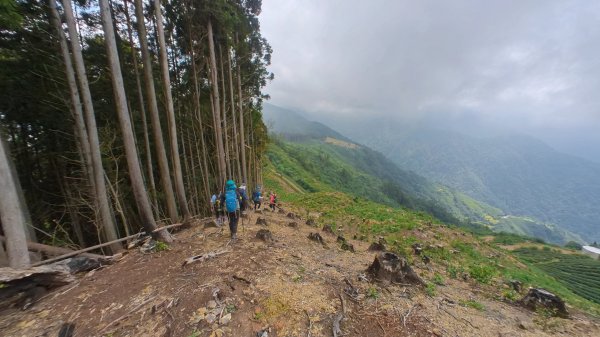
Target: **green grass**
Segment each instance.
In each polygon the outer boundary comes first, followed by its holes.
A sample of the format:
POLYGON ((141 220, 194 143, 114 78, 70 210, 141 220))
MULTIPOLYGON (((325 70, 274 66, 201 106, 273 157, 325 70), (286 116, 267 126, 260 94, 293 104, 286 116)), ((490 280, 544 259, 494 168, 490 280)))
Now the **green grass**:
POLYGON ((600 261, 596 260, 584 255, 578 254, 565 254, 553 249, 539 249, 533 247, 529 248, 521 248, 514 251, 515 254, 525 261, 537 267, 552 276, 558 281, 574 293, 593 302, 600 304, 600 261))
MULTIPOLYGON (((308 163, 302 164, 285 153, 284 148, 278 147, 271 151, 282 151, 277 157, 279 161, 277 165, 267 160, 264 170, 264 180, 266 189, 275 189, 285 207, 292 207, 299 214, 308 216, 309 212, 314 215, 317 225, 331 224, 338 228, 342 227, 348 238, 354 237, 360 240, 371 242, 381 235, 386 238, 388 249, 406 256, 411 263, 414 258, 411 246, 417 242, 424 244, 424 253, 431 258, 432 263, 440 266, 445 269, 448 278, 481 284, 489 289, 491 297, 513 301, 521 298, 525 294, 508 291, 502 285, 509 280, 522 281, 524 290, 528 287, 541 287, 559 295, 569 304, 594 314, 600 316, 600 305, 591 301, 589 289, 576 288, 553 275, 559 275, 557 271, 551 269, 554 249, 549 247, 545 250, 541 250, 533 257, 529 258, 520 252, 515 254, 500 248, 498 244, 506 245, 534 240, 521 236, 502 233, 496 236, 492 242, 484 242, 462 229, 454 227, 449 229, 433 216, 425 212, 384 204, 343 191, 331 184, 331 178, 304 169, 302 165, 310 167, 308 163), (286 178, 304 189, 301 193, 294 190, 285 179, 281 179, 282 165, 286 170, 286 178), (415 237, 418 232, 427 232, 428 239, 424 242, 415 237)), ((446 283, 441 274, 433 275, 433 280, 425 287, 425 292, 433 296, 436 292, 436 284, 441 285, 446 283)), ((323 154, 323 160, 328 160, 331 165, 336 166, 336 161, 323 154)), ((375 288, 370 294, 375 296, 375 288)))
POLYGON ((479 302, 478 302, 474 300, 460 300, 459 303, 461 305, 467 307, 473 308, 480 311, 484 311, 485 310, 485 306, 479 302))

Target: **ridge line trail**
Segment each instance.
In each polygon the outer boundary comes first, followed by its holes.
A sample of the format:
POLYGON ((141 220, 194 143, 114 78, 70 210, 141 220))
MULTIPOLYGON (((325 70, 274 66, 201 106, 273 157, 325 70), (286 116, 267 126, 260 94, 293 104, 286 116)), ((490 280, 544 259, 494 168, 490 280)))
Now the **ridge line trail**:
MULTIPOLYGON (((356 253, 341 250, 335 236, 305 224, 305 220, 291 219, 285 215, 264 210, 262 215, 251 212, 238 229, 239 242, 229 244, 229 231, 226 224, 223 229, 195 226, 175 234, 176 240, 167 251, 143 255, 136 248, 117 263, 81 277, 77 282, 57 290, 28 310, 0 313, 1 336, 56 336, 62 324, 68 322, 75 323, 75 336, 216 336, 256 336, 257 332, 268 329, 268 336, 332 336, 332 325, 336 315, 341 309, 340 296, 349 281, 361 294, 358 302, 344 294, 347 313, 340 325, 345 336, 548 336, 564 333, 570 336, 587 336, 600 335, 597 323, 581 319, 563 320, 554 334, 544 332, 533 321, 535 315, 524 309, 489 298, 485 289, 471 283, 448 279, 445 286, 439 286, 436 296, 430 297, 419 287, 384 286, 359 280, 359 275, 364 273, 376 254, 367 251, 369 243, 353 240, 350 232, 344 235, 354 246, 356 253), (221 311, 216 322, 231 311, 231 321, 225 324, 207 323, 206 319, 198 320, 216 298, 221 311), (182 262, 188 257, 225 249, 231 252, 181 268, 182 262), (273 233, 274 242, 266 243, 255 238, 256 231, 267 228, 273 233), (311 231, 323 235, 327 248, 306 238, 311 231), (485 307, 482 311, 458 304, 466 300, 477 301, 485 307), (268 226, 255 225, 257 216, 265 217, 268 226), (296 222, 298 227, 288 227, 289 222, 296 222)), ((415 269, 420 274, 433 275, 429 267, 417 262, 415 269)))

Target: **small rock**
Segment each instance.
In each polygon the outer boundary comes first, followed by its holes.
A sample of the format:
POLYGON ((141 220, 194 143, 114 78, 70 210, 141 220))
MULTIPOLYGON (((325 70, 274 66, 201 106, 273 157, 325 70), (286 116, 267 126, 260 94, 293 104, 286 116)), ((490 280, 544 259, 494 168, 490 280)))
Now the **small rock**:
POLYGON ((216 308, 217 304, 216 301, 212 300, 210 300, 207 305, 207 308, 212 309, 216 308))
POLYGON ((204 228, 215 228, 219 227, 215 220, 210 220, 212 221, 209 221, 204 224, 204 228))
POLYGON ((219 324, 224 325, 228 324, 231 320, 232 318, 231 313, 229 313, 221 317, 220 321, 219 319, 219 324))

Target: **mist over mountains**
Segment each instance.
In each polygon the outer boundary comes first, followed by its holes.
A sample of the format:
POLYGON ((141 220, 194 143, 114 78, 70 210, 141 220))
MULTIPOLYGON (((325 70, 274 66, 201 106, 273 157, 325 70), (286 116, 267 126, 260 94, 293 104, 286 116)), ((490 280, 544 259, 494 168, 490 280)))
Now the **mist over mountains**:
MULTIPOLYGON (((477 200, 501 209, 511 215, 530 216, 544 223, 554 223, 591 241, 600 239, 600 210, 597 203, 600 198, 600 164, 556 151, 544 143, 532 137, 519 134, 508 134, 504 132, 491 133, 487 136, 474 130, 468 135, 452 130, 445 130, 416 123, 406 124, 388 123, 366 117, 361 119, 335 121, 332 126, 353 141, 364 144, 382 153, 403 169, 413 171, 432 181, 449 186, 477 200)), ((265 111, 271 110, 274 106, 266 105, 265 111)))

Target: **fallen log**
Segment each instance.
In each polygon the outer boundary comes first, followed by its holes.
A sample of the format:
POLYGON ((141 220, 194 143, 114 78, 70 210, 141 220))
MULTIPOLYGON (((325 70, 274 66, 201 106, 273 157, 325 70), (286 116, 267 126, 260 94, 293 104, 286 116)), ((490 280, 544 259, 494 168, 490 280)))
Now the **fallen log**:
POLYGON ((0 289, 0 310, 15 306, 25 309, 44 295, 51 289, 70 283, 75 279, 71 274, 67 267, 55 265, 56 266, 47 266, 33 267, 25 269, 0 268, 0 282, 3 286, 0 289))
MULTIPOLYGON (((77 251, 73 251, 59 256, 32 264, 32 266, 38 266, 47 264, 87 252, 107 246, 112 244, 121 242, 140 237, 146 235, 145 231, 135 234, 122 238, 108 242, 85 248, 77 251)), ((178 223, 154 229, 151 233, 156 233, 160 231, 165 230, 183 225, 184 224, 178 223)), ((202 221, 210 218, 206 218, 199 221, 202 221)))
POLYGON ((210 252, 205 254, 193 256, 184 260, 182 267, 183 269, 186 265, 197 262, 201 262, 210 259, 215 258, 220 255, 231 252, 232 251, 226 250, 224 251, 214 252, 210 252))
MULTIPOLYGON (((44 253, 49 255, 56 256, 63 254, 67 254, 75 251, 71 249, 60 247, 52 246, 28 241, 27 244, 28 250, 32 252, 44 253)), ((102 255, 89 253, 83 253, 80 255, 92 258, 103 258, 106 256, 102 255)), ((0 235, 0 241, 4 242, 6 239, 5 237, 0 235)))
POLYGON ((122 238, 108 242, 89 247, 83 249, 58 256, 54 258, 49 259, 32 264, 32 266, 39 266, 47 264, 54 262, 74 256, 97 249, 113 244, 136 238, 145 234, 144 232, 132 235, 122 238))

